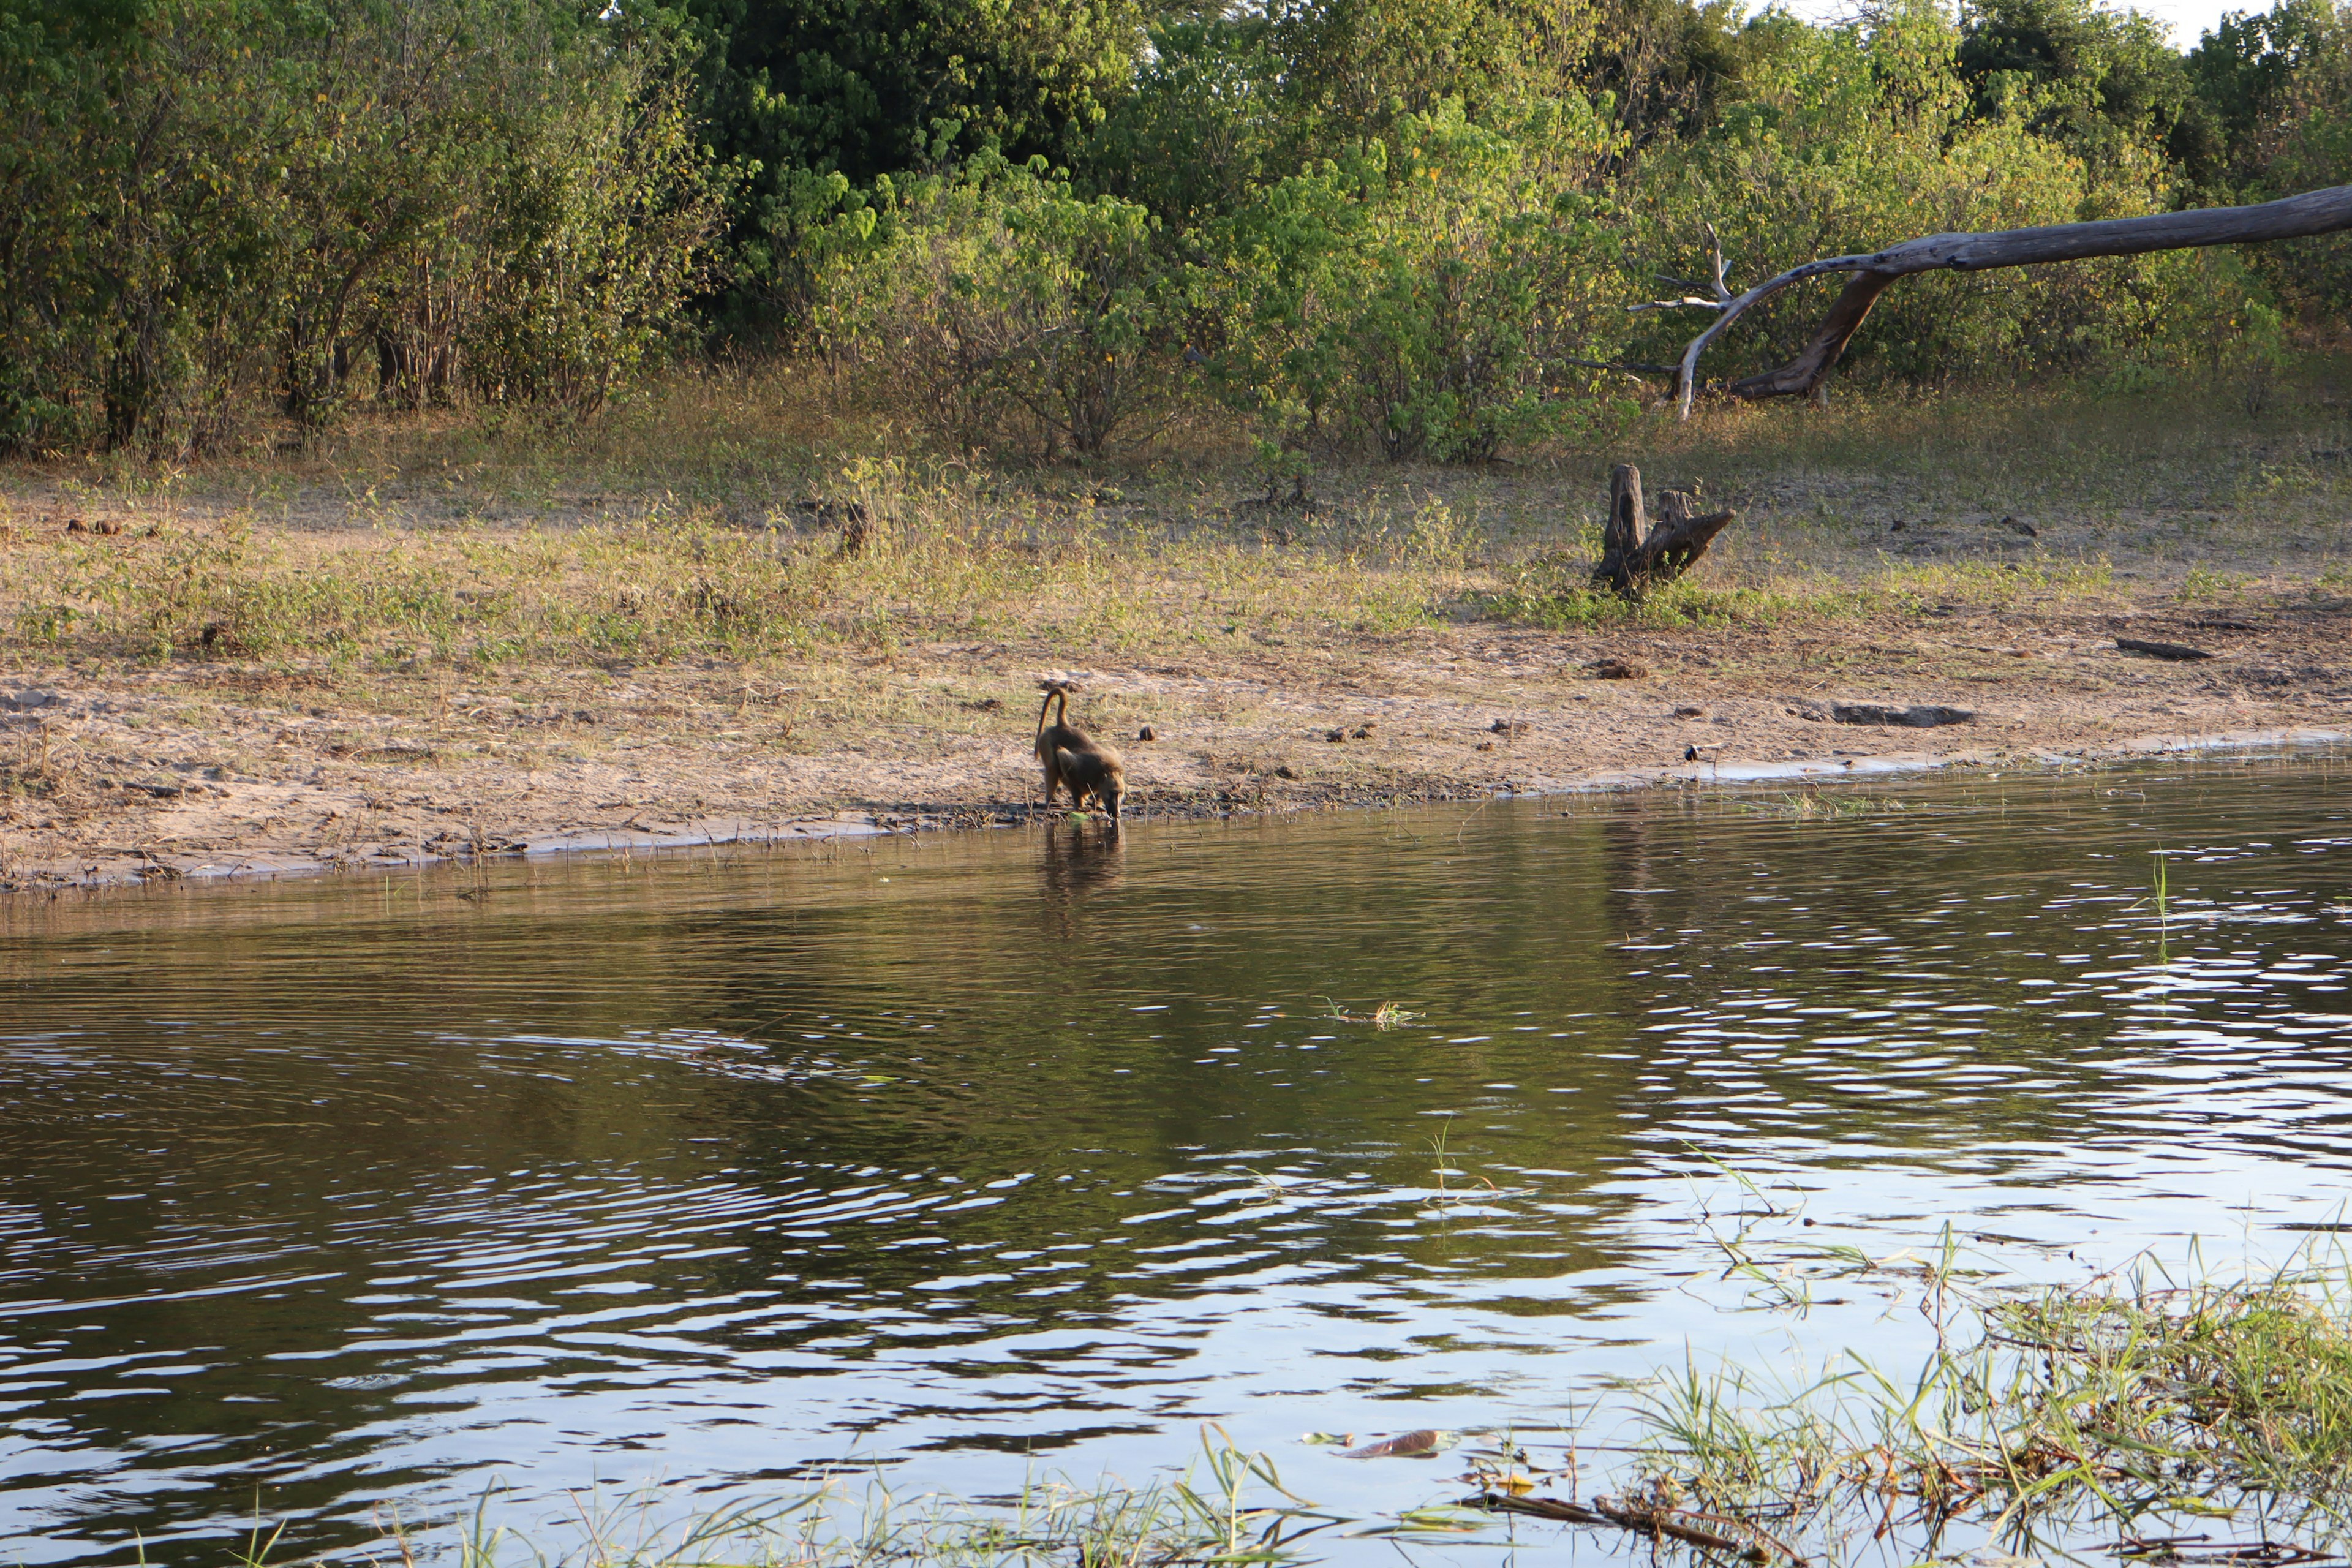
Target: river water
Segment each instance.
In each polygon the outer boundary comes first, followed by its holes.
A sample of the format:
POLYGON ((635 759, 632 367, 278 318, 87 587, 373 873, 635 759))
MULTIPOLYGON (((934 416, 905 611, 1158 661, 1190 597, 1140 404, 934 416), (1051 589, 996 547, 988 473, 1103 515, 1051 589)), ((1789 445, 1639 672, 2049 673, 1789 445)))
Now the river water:
POLYGON ((1725 1356, 1790 1373, 1848 1352, 1900 1366, 1927 1331, 1890 1286, 1824 1286, 1806 1311, 1772 1310, 1724 1264, 1739 1212, 1768 1202, 1808 1239, 1883 1258, 1954 1237, 1993 1278, 2060 1282, 2151 1255, 2275 1260, 2343 1217, 2352 1164, 2352 805, 2342 760, 2310 754, 1864 785, 1869 794, 1676 791, 1281 820, 934 837, 785 851, 548 862, 429 875, 191 888, 0 908, 0 1556, 27 1563, 218 1561, 255 1521, 287 1522, 279 1559, 368 1542, 380 1504, 429 1525, 498 1479, 525 1525, 571 1487, 658 1483, 683 1508, 861 1463, 905 1488, 1001 1496, 1040 1471, 1140 1479, 1184 1459, 1213 1420, 1321 1503, 1372 1512, 1458 1493, 1458 1464, 1348 1460, 1301 1437, 1430 1428, 1578 1432, 1609 1380, 1725 1356))

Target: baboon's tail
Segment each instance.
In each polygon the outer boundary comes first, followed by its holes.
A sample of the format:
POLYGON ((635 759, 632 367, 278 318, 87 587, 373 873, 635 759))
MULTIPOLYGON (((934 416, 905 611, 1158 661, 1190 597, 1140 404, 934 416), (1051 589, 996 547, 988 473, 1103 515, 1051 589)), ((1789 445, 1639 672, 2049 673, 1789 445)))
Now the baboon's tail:
POLYGON ((1066 700, 1068 693, 1076 688, 1075 682, 1047 679, 1038 681, 1039 689, 1045 694, 1041 707, 1037 729, 1041 735, 1046 727, 1046 714, 1058 700, 1062 705, 1055 723, 1066 723, 1066 700))

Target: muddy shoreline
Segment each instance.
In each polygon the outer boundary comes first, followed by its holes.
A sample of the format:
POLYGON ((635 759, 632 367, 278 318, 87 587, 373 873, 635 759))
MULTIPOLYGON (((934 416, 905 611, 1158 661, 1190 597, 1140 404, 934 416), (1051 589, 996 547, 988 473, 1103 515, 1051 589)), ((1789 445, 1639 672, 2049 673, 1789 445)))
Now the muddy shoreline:
POLYGON ((1466 626, 1071 668, 1037 647, 941 644, 789 674, 715 664, 379 678, 354 686, 324 672, 198 662, 0 669, 0 757, 12 770, 0 806, 0 891, 26 895, 145 883, 406 868, 513 856, 625 853, 1007 826, 1044 818, 1029 743, 1034 679, 1050 672, 1083 682, 1073 717, 1127 753, 1133 822, 1675 785, 1798 787, 1948 767, 2076 764, 2214 748, 2325 746, 2352 740, 2352 611, 2305 601, 2245 610, 2221 633, 2159 605, 1631 635, 1466 626), (2208 658, 2172 661, 2117 645, 2194 635, 2213 648, 2208 658))
MULTIPOLYGON (((975 831, 1072 819, 1069 812, 1033 804, 929 812, 919 807, 775 820, 697 819, 666 829, 568 828, 533 837, 510 837, 484 847, 330 859, 269 848, 195 855, 147 853, 127 869, 75 874, 63 867, 0 881, 0 897, 93 891, 162 881, 221 882, 410 870, 552 856, 613 857, 877 838, 919 832, 975 831)), ((2352 744, 2352 730, 2300 728, 2203 735, 2154 734, 2099 748, 2033 752, 1895 752, 1846 760, 1781 763, 1705 763, 1644 770, 1611 770, 1528 791, 1425 788, 1408 793, 1297 797, 1245 805, 1195 799, 1129 810, 1129 824, 1208 819, 1254 814, 1396 807, 1493 799, 1514 800, 1676 786, 1767 790, 1776 785, 1808 788, 1969 768, 2100 766, 2161 757, 2242 751, 2285 752, 2352 744)))

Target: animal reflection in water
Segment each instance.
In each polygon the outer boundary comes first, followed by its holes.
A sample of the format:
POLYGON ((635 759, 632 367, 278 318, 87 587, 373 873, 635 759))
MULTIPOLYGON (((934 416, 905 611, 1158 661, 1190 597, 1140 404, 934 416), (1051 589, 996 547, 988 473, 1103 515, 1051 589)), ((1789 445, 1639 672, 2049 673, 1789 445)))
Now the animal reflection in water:
POLYGON ((1067 722, 1066 706, 1069 694, 1077 689, 1075 682, 1049 679, 1039 682, 1045 696, 1041 704, 1034 750, 1044 773, 1046 805, 1051 808, 1060 789, 1068 788, 1073 809, 1092 799, 1115 824, 1120 819, 1125 787, 1122 760, 1118 752, 1103 746, 1067 722), (1054 723, 1047 724, 1048 710, 1054 711, 1054 723))
POLYGON ((1048 824, 1038 866, 1042 884, 1050 904, 1056 906, 1066 928, 1070 926, 1071 907, 1078 900, 1115 887, 1126 875, 1124 837, 1115 823, 1056 823, 1048 824))

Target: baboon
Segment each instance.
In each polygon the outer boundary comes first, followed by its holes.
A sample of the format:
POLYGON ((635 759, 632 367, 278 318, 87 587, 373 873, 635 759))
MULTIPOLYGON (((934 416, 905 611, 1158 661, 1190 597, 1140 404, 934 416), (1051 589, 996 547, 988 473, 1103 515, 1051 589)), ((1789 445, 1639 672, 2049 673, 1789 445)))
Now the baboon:
POLYGON ((1060 788, 1069 787, 1074 808, 1090 795, 1115 821, 1124 792, 1122 762, 1117 752, 1103 747, 1066 721, 1066 698, 1076 688, 1075 682, 1048 680, 1039 682, 1043 693, 1034 749, 1044 773, 1047 806, 1052 805, 1060 788), (1054 714, 1054 723, 1046 723, 1049 710, 1054 714))

